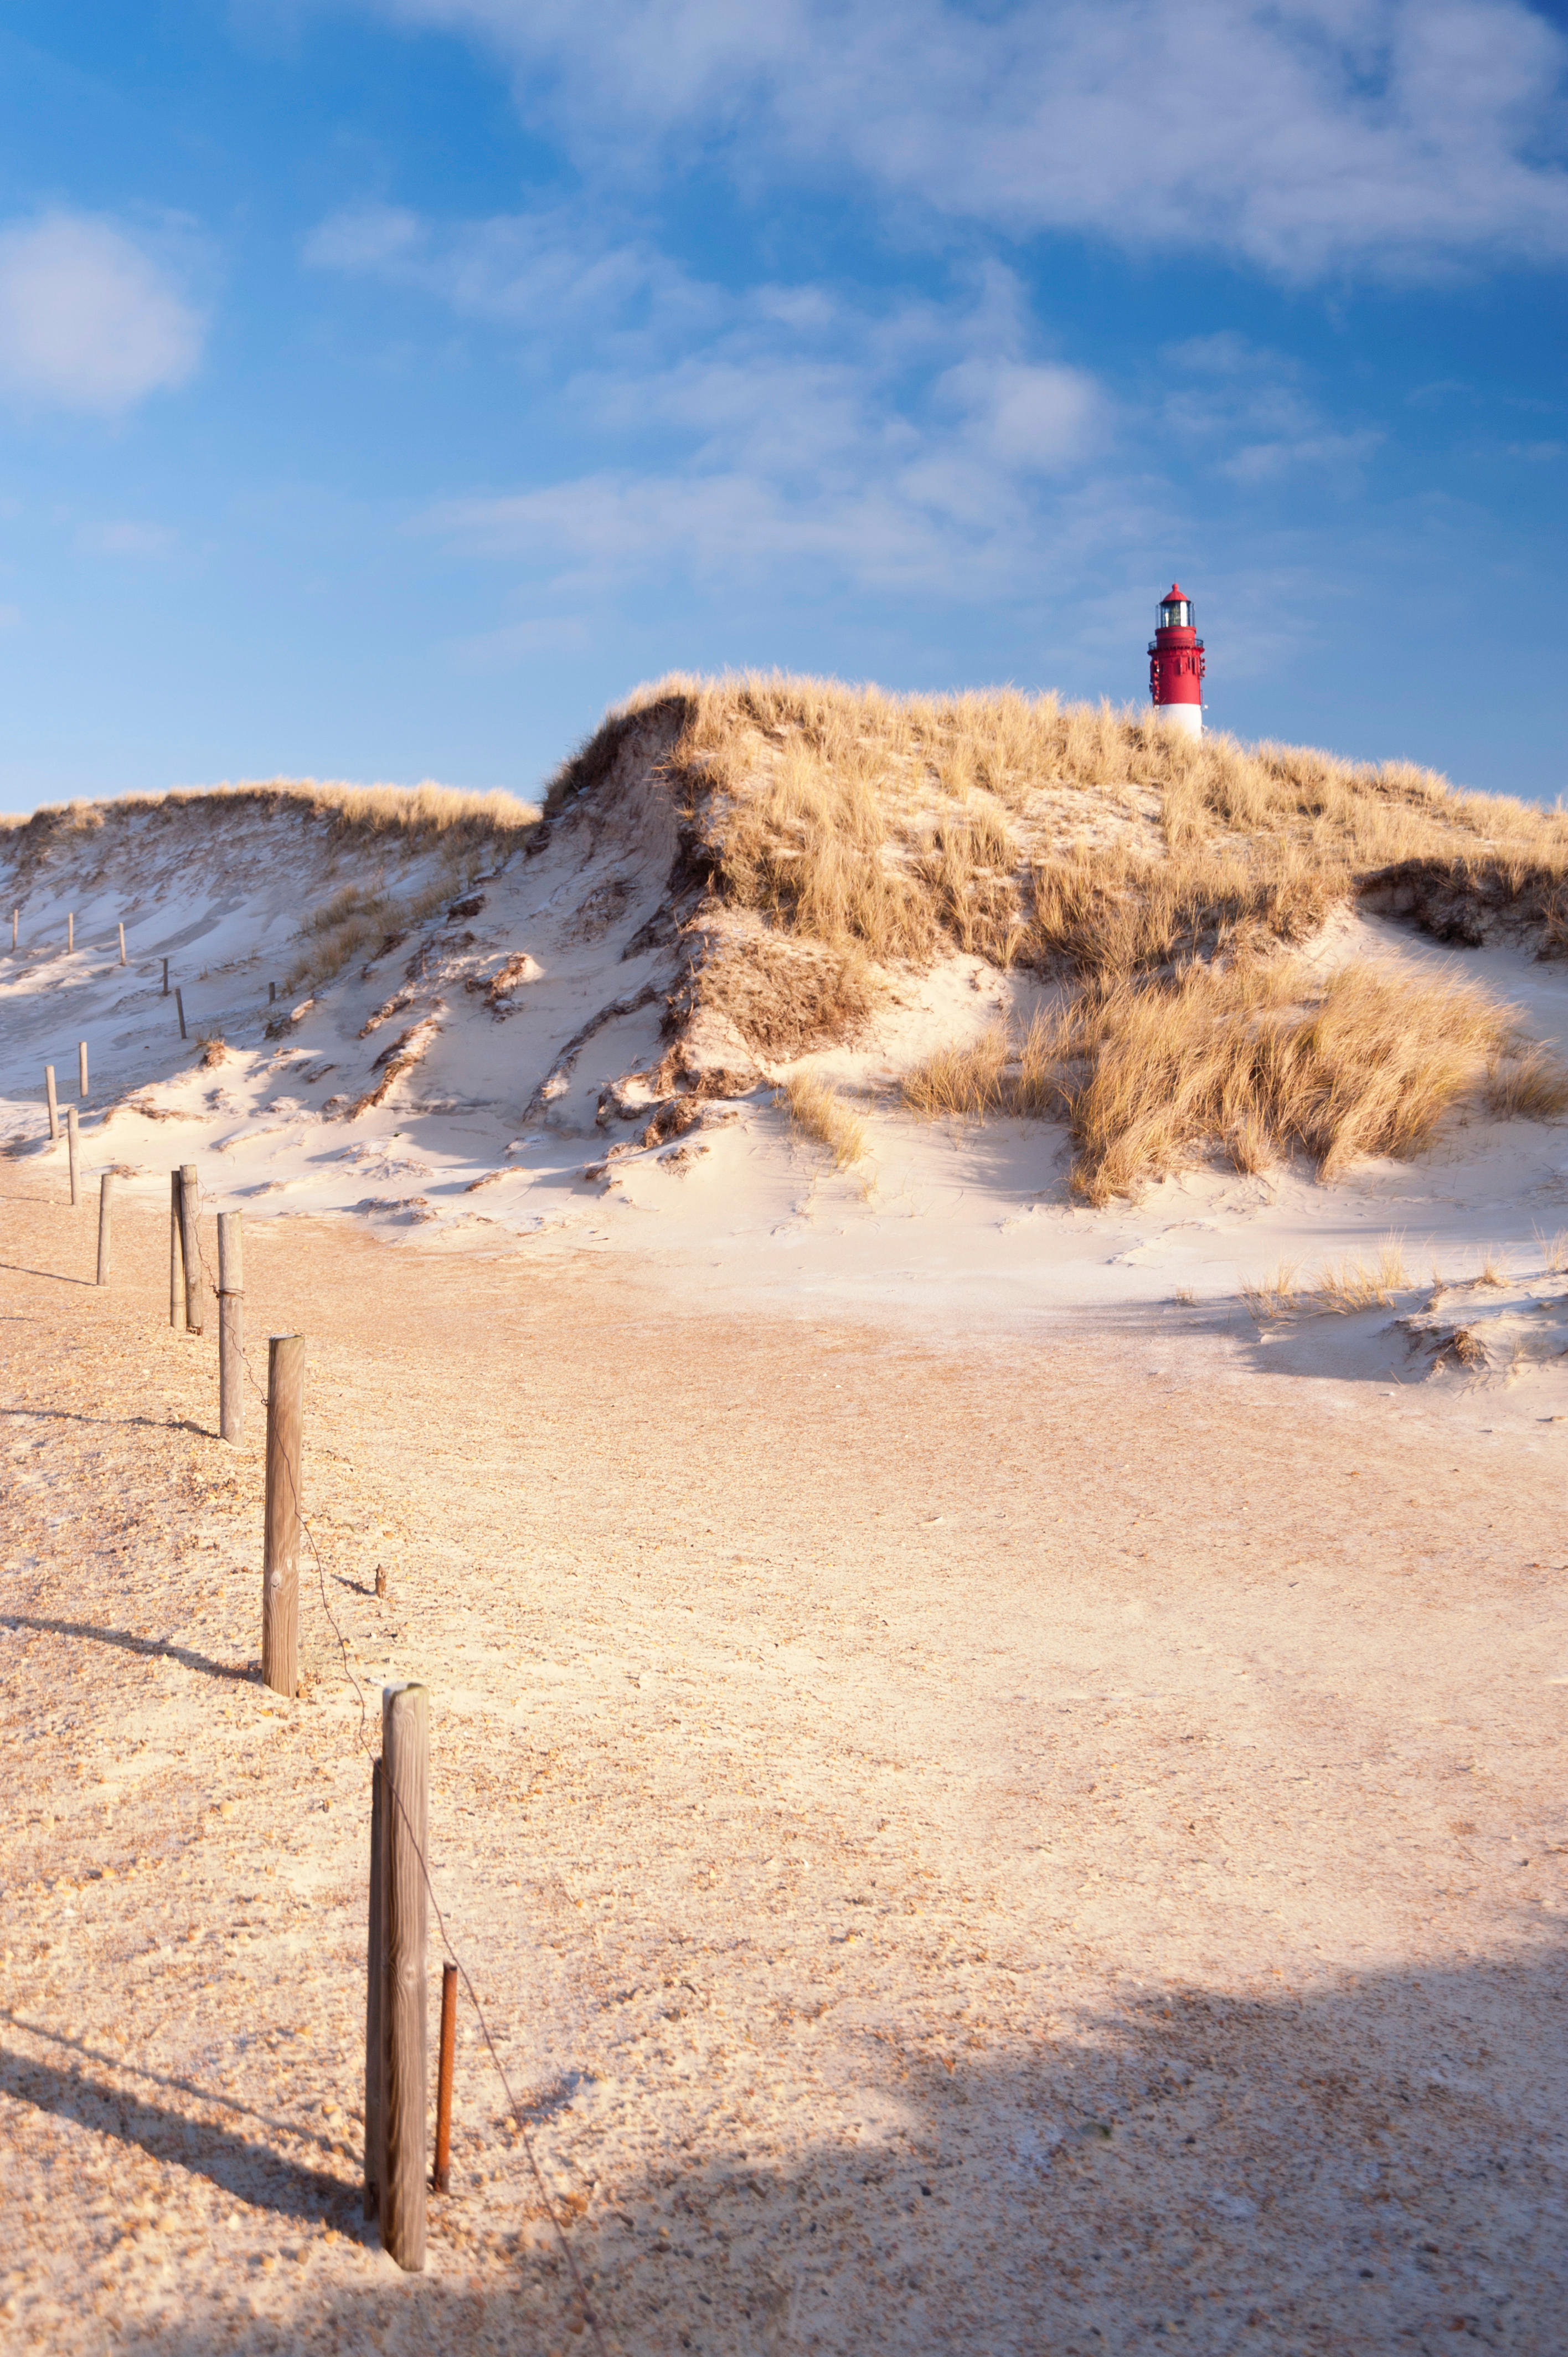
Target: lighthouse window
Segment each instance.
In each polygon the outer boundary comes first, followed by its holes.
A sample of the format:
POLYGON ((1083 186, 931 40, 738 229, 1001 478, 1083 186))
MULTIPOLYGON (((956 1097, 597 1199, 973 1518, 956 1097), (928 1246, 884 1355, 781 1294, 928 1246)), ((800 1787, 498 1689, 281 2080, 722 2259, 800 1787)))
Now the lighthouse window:
POLYGON ((1190 601, 1185 600, 1165 601, 1160 608, 1161 628, 1185 628, 1190 626, 1190 601))

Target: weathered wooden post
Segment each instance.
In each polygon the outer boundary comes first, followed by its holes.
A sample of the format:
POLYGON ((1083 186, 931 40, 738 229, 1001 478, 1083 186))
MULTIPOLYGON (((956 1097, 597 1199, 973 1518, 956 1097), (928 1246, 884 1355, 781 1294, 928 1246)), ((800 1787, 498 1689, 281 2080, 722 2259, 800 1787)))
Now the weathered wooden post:
POLYGON ((45 1065, 45 1085, 50 1142, 58 1141, 59 1135, 59 1126, 54 1066, 45 1065))
POLYGON ((271 980, 269 984, 269 1005, 274 1004, 276 997, 276 986, 275 980, 271 980))
POLYGON ((79 1199, 79 1134, 77 1108, 73 1105, 67 1109, 67 1136, 70 1200, 72 1206, 77 1205, 79 1199))
POLYGON ((182 1176, 179 1169, 171 1170, 169 1317, 170 1327, 177 1330, 184 1330, 186 1313, 182 1265, 182 1221, 181 1214, 182 1176))
POLYGON ((263 1679, 267 1687, 294 1698, 297 1684, 298 1563, 301 1519, 301 1468, 306 1341, 302 1335, 276 1335, 270 1337, 263 1559, 263 1679))
POLYGON ((106 1286, 110 1281, 112 1207, 114 1173, 111 1170, 103 1173, 101 1178, 96 1284, 100 1286, 106 1286))
POLYGON ((169 959, 166 957, 162 961, 162 988, 161 995, 166 996, 169 995, 169 959))
POLYGON ((365 2075, 365 2144, 363 2214, 367 2220, 378 2215, 380 2192, 386 2172, 384 2111, 383 2009, 385 1973, 384 1900, 386 1877, 384 1788, 381 1760, 373 1761, 368 1924, 365 2075))
POLYGON ((74 947, 74 912, 68 914, 67 925, 68 934, 67 944, 68 953, 73 952, 74 947))
POLYGON ((89 1067, 88 1046, 84 1039, 79 1042, 79 1096, 84 1103, 89 1095, 89 1067))
POLYGON ((450 2143, 455 2044, 457 1968, 449 1960, 443 1964, 442 1992, 438 2047, 438 2067, 435 2156, 431 2184, 433 2191, 445 2195, 450 2189, 450 2143))
POLYGON ((220 1397, 220 1437, 227 1442, 240 1443, 243 1434, 242 1292, 242 1214, 237 1211, 218 1214, 220 1397))
POLYGON ((12 949, 14 953, 18 947, 19 920, 19 908, 14 908, 12 924, 12 949))
POLYGON ((175 993, 180 1036, 182 1041, 188 1039, 187 1022, 183 1003, 182 986, 177 986, 175 993))
POLYGON ((188 1331, 202 1334, 204 1315, 202 1297, 199 1224, 199 1189, 196 1165, 181 1166, 179 1200, 181 1256, 183 1261, 185 1290, 185 1321, 188 1331))
POLYGON ((383 2098, 385 2167, 378 2190, 381 2245, 404 2271, 422 2271, 425 2258, 427 2096, 426 1884, 424 1863, 427 1836, 429 1706, 427 1688, 413 1684, 383 1687, 382 1730, 386 1870, 383 1911, 384 1967, 382 2009, 383 2098))
POLYGON ((123 968, 127 963, 124 920, 118 923, 119 963, 123 968))

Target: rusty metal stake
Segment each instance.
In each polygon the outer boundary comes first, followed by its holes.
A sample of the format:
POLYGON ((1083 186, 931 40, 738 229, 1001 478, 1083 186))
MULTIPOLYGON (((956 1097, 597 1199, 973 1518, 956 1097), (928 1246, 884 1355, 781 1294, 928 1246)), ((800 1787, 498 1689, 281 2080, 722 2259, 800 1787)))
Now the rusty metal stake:
POLYGON ((435 2160, 432 2180, 433 2190, 443 2195, 449 2190, 450 2174, 449 2163, 457 1971, 451 1962, 443 1964, 435 2160))

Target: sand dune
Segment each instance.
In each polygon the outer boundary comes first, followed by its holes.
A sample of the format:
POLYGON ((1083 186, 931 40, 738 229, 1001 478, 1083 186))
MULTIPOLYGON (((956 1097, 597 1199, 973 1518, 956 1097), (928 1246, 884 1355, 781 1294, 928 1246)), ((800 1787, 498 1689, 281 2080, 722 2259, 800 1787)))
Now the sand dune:
MULTIPOLYGON (((1255 1348, 1243 1297, 1294 1274, 1279 1346, 1319 1364, 1473 1390, 1478 1378, 1551 1379, 1567 1337, 1549 1242, 1568 1221, 1568 1137, 1555 1122, 1490 1119, 1477 1102, 1457 1104, 1429 1151, 1410 1160, 1365 1158, 1328 1187, 1298 1157, 1248 1174, 1214 1154, 1099 1211, 1072 1199, 1070 1145, 1062 1121, 924 1122, 900 1102, 898 1081, 936 1048, 973 1040, 1002 1017, 1018 1029, 1056 988, 1050 975, 937 942, 920 962, 884 965, 865 1010, 806 1041, 778 1034, 813 945, 768 931, 694 875, 690 827, 668 765, 675 727, 658 707, 619 731, 607 759, 538 829, 392 835, 346 830, 330 808, 190 798, 58 829, 38 847, 13 834, 0 906, 20 905, 20 951, 0 963, 0 1122, 13 1152, 65 1173, 43 1125, 42 1066, 53 1062, 62 1103, 75 1097, 76 1042, 88 1041, 91 1084, 81 1128, 87 1177, 113 1165, 150 1204, 177 1160, 197 1163, 206 1201, 264 1218, 346 1213, 388 1242, 427 1249, 627 1254, 719 1296, 799 1309, 823 1299, 953 1322, 1175 1315, 1232 1347, 1255 1348), (866 1151, 846 1170, 789 1119, 778 1085, 807 1071, 837 1090, 863 1125, 866 1151), (1312 1294, 1322 1267, 1376 1256, 1397 1238, 1408 1281, 1365 1313, 1326 1317, 1312 1294), (1432 1275, 1459 1286, 1487 1265, 1505 1280, 1472 1307, 1486 1340, 1462 1360, 1409 1321, 1428 1312, 1432 1275), (166 957, 193 1036, 183 1044, 160 977, 166 957), (761 994, 751 1020, 737 971, 761 994), (119 966, 115 926, 124 922, 130 963, 119 966)), ((1540 956, 1540 929, 1459 952, 1351 901, 1337 905, 1297 949, 1323 972, 1359 956, 1411 977, 1458 974, 1518 1006, 1535 1039, 1568 1049, 1568 968, 1540 956)))
POLYGON ((1072 1114, 931 1121, 905 1100, 909 1072, 1124 966, 1156 993, 1183 957, 1295 957, 1325 977, 1359 957, 1402 979, 1479 981, 1548 1049, 1568 1047, 1555 822, 1299 753, 1174 755, 1112 716, 972 704, 932 713, 768 683, 636 702, 562 772, 546 815, 277 791, 86 811, 0 837, 19 949, 0 962, 6 1485, 0 1501, 0 1737, 15 1789, 0 1847, 5 1999, 0 2130, 16 2218, 0 2325, 39 2352, 484 2349, 525 2357, 590 2346, 521 2126, 611 2348, 646 2357, 986 2352, 1431 2348, 1458 2333, 1547 2357, 1561 2345, 1563 1827, 1551 1773, 1564 1689, 1558 1530, 1568 1359, 1568 1136, 1462 1074, 1425 1152, 1342 1168, 1201 1135, 1165 1178, 1097 1207, 1075 1189, 1072 1114), (434 2201, 428 2272, 403 2278, 359 2215, 368 1785, 355 1689, 413 1675, 434 1693, 432 1871, 525 2112, 512 2117, 465 2013, 450 2195, 434 2201), (239 1448, 216 1437, 214 1343, 166 1325, 167 1169, 188 1162, 211 1211, 243 1209, 253 1374, 269 1329, 309 1336, 301 1695, 259 1685, 260 1396, 239 1448), (42 1065, 71 1103, 88 1041, 81 1206, 44 1130, 42 1065), (94 1175, 122 1171, 113 1286, 92 1285, 94 1175))

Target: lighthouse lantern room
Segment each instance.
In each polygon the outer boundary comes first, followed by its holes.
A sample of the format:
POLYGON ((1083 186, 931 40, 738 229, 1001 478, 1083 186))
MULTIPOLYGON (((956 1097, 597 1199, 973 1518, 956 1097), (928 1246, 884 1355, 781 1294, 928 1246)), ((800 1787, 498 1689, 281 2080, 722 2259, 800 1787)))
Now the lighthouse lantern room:
POLYGON ((1202 735, 1202 683, 1205 673, 1204 644, 1196 632, 1191 602, 1175 583, 1159 606, 1157 632, 1149 646, 1151 694, 1158 720, 1197 737, 1202 735))

